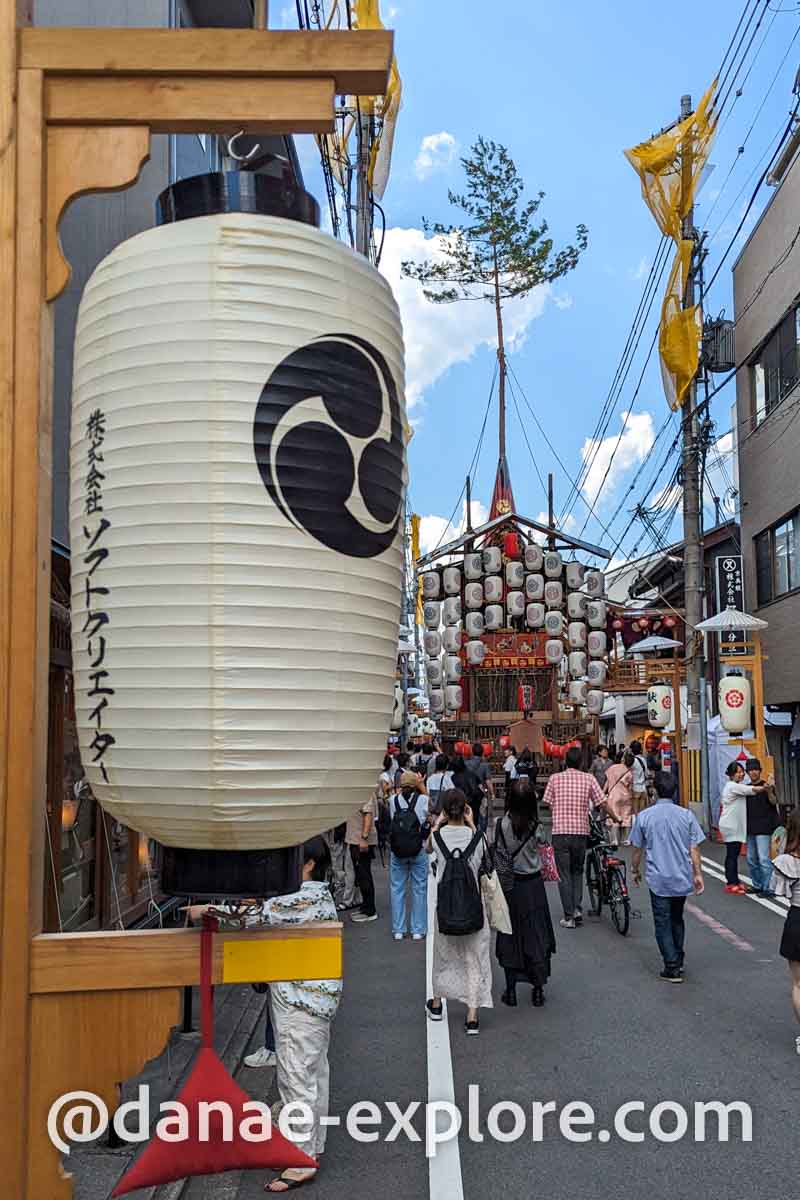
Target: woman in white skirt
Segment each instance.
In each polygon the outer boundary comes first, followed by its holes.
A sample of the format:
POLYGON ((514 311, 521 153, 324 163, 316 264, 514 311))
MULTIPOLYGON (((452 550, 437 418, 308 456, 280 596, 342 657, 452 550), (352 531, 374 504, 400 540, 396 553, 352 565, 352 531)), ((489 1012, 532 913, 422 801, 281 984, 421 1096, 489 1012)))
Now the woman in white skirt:
MULTIPOLYGON (((432 983, 433 996, 426 1004, 429 1019, 441 1020, 443 1016, 443 999, 456 1000, 466 1005, 465 1032, 476 1036, 479 1032, 479 1008, 492 1008, 491 930, 484 912, 483 928, 474 933, 453 936, 439 933, 437 918, 434 914, 434 931, 432 983)), ((460 789, 453 789, 442 794, 443 811, 436 819, 426 846, 428 853, 435 855, 437 889, 443 877, 447 860, 434 835, 439 832, 448 852, 467 850, 475 837, 476 828, 466 797, 460 789)), ((479 838, 470 856, 469 867, 474 873, 479 892, 479 873, 484 854, 484 841, 479 838)))

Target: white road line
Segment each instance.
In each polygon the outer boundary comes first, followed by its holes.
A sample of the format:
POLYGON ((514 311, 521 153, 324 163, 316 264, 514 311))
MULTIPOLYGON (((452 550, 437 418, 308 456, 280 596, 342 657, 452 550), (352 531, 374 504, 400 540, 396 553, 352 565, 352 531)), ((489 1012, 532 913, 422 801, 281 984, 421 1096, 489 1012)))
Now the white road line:
MULTIPOLYGON (((442 1000, 444 1019, 439 1022, 432 1021, 426 1015, 427 1037, 428 1102, 444 1101, 455 1104, 454 1082, 447 1007, 447 1000, 442 1000)), ((429 1191, 431 1200, 463 1200, 463 1191, 459 1144, 457 1137, 437 1145, 436 1154, 429 1158, 429 1191)), ((436 902, 436 880, 430 872, 428 878, 428 932, 426 942, 426 1000, 432 996, 433 937, 436 902)))
MULTIPOLYGON (((754 895, 748 895, 747 898, 757 903, 780 916, 785 917, 788 911, 788 906, 782 907, 780 903, 761 897, 754 895)), ((721 881, 726 882, 725 876, 717 862, 701 855, 701 862, 704 872, 721 881)), ((746 876, 740 874, 740 878, 749 882, 746 876)))

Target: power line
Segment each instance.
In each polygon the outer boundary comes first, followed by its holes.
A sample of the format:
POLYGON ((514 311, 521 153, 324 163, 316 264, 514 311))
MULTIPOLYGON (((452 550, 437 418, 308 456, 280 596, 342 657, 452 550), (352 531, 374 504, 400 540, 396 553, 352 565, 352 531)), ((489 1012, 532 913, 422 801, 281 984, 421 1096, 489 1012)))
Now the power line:
POLYGON ((513 381, 509 378, 510 389, 514 406, 524 438, 537 476, 542 487, 546 505, 548 501, 548 489, 540 470, 537 461, 530 444, 524 422, 522 420, 513 381))
MULTIPOLYGON (((496 363, 488 399, 475 451, 467 471, 467 477, 471 476, 479 458, 483 442, 488 418, 492 403, 497 376, 497 363, 496 363)), ((466 479, 451 515, 444 528, 436 545, 430 553, 435 553, 444 540, 446 533, 452 526, 466 492, 466 479)))

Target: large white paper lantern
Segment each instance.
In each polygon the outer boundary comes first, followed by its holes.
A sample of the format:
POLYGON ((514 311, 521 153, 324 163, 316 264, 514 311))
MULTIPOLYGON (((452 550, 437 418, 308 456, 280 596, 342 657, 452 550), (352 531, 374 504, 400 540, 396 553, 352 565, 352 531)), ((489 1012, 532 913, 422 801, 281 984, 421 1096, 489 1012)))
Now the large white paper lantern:
POLYGON ((587 600, 584 594, 580 592, 570 592, 567 598, 567 613, 570 620, 584 620, 586 614, 587 600))
POLYGON ((444 712, 445 704, 445 691, 440 687, 433 687, 429 694, 430 709, 432 714, 440 714, 444 712))
POLYGON ((492 546, 483 550, 483 562, 484 570, 487 575, 496 575, 502 570, 502 553, 500 547, 492 546))
POLYGON ((429 685, 433 686, 437 686, 441 685, 443 678, 441 661, 437 657, 426 662, 426 674, 429 685))
POLYGON ((545 619, 545 609, 543 604, 539 603, 531 603, 526 606, 526 623, 530 629, 539 629, 544 625, 545 619))
POLYGON ((458 685, 452 684, 445 689, 445 702, 448 710, 457 711, 461 709, 463 701, 463 697, 462 688, 458 685))
POLYGON ((520 562, 511 561, 506 564, 505 573, 506 583, 509 589, 519 589, 524 586, 525 574, 524 565, 520 562))
POLYGON ((438 572, 432 571, 421 574, 423 600, 435 600, 439 598, 441 590, 441 580, 438 572))
POLYGON ((564 649, 562 640, 550 639, 545 644, 545 657, 547 662, 552 665, 556 665, 560 663, 564 656, 564 649))
POLYGON ((607 651, 607 637, 605 631, 592 630, 589 633, 587 641, 588 651, 591 658, 604 658, 607 651))
POLYGON ((595 629, 606 629, 607 621, 607 605, 605 600, 590 600, 587 605, 586 613, 589 626, 595 629))
POLYGON ((663 684, 654 684, 649 687, 647 694, 647 701, 648 723, 655 728, 665 728, 670 722, 672 715, 672 688, 663 684))
POLYGON ((720 719, 723 729, 732 734, 739 735, 745 732, 750 726, 751 706, 751 687, 748 677, 741 675, 726 675, 720 680, 718 694, 720 719))
POLYGON ((584 565, 576 561, 571 561, 566 563, 566 580, 568 588, 574 590, 580 590, 583 586, 585 571, 584 565))
POLYGON ((587 693, 586 702, 587 711, 589 715, 599 717, 603 712, 605 701, 605 695, 603 691, 598 689, 589 689, 587 693))
POLYGON ((561 554, 556 551, 548 551, 544 556, 544 573, 547 579, 559 579, 562 573, 563 565, 561 554))
POLYGON ((585 622, 570 622, 568 626, 568 639, 570 647, 575 650, 585 650, 587 643, 587 628, 585 622))
POLYGON ((605 577, 602 572, 595 570, 588 570, 584 576, 583 590, 590 598, 595 599, 602 598, 605 594, 605 577))
POLYGON ((539 574, 533 574, 526 577, 525 584, 526 598, 531 601, 539 601, 543 600, 544 596, 545 581, 543 575, 539 574))
POLYGON ((120 822, 168 846, 192 850, 270 849, 294 845, 343 821, 373 785, 392 711, 402 570, 404 467, 403 343, 398 309, 384 276, 341 242, 298 220, 224 212, 153 228, 117 246, 98 266, 85 288, 79 312, 74 356, 71 458, 72 635, 77 727, 84 769, 97 800, 120 822))
POLYGON ((472 640, 467 642, 466 648, 467 660, 470 666, 480 666, 483 662, 486 655, 486 646, 481 640, 472 640))
POLYGON ((573 706, 581 706, 585 704, 587 699, 587 684, 584 680, 570 680, 568 694, 569 704, 573 706))
POLYGON ((545 583, 544 594, 545 604, 550 608, 560 608, 563 603, 563 588, 560 581, 549 580, 545 583))
POLYGON ((497 604, 492 604, 487 606, 484 613, 486 630, 492 632, 503 628, 504 618, 504 611, 501 605, 497 604))
POLYGON ((454 683, 460 681, 462 674, 462 665, 461 658, 457 655, 446 655, 444 658, 444 676, 446 683, 454 683))
POLYGON ((477 609, 481 608, 484 602, 484 589, 482 583, 478 582, 468 582, 465 587, 465 601, 467 609, 477 609))
POLYGON ((544 558, 544 551, 539 545, 534 544, 526 546, 524 553, 524 561, 526 569, 530 572, 539 573, 543 570, 544 558))
POLYGON ((453 626, 446 626, 442 631, 442 648, 447 653, 458 653, 461 647, 462 637, 461 630, 455 625, 453 626))
POLYGON ((608 670, 607 664, 603 661, 598 659, 594 659, 590 661, 586 670, 587 681, 590 687, 599 688, 603 688, 607 680, 608 670))
POLYGON ((444 591, 447 596, 455 596, 460 594, 461 590, 461 572, 456 566, 446 566, 443 572, 443 585, 444 591))
POLYGON ((510 591, 507 596, 507 610, 509 617, 517 618, 523 616, 525 611, 525 594, 521 591, 510 591))
POLYGON ((580 650, 570 651, 568 662, 569 673, 572 678, 577 679, 584 677, 587 673, 587 656, 585 652, 580 650))
POLYGON ((438 656, 442 650, 442 640, 441 635, 438 631, 426 630, 424 634, 424 647, 426 654, 432 657, 438 656))
POLYGON ((503 579, 499 576, 494 575, 485 577, 483 586, 486 603, 500 603, 503 598, 503 579))
POLYGON ((544 623, 545 631, 549 637, 559 637, 563 636, 564 626, 564 619, 563 614, 559 611, 550 611, 546 613, 544 623))
POLYGON ((448 596, 443 603, 442 608, 442 615, 445 624, 450 626, 457 625, 461 619, 461 604, 460 597, 456 596, 448 596))
POLYGON ((441 623, 441 611, 442 607, 440 601, 426 601, 423 605, 423 619, 426 629, 433 630, 438 630, 441 623))
POLYGON ((484 616, 481 612, 471 611, 466 614, 465 621, 465 629, 469 638, 478 638, 483 634, 485 626, 484 616))
POLYGON ((482 578, 483 574, 483 558, 481 552, 467 552, 464 558, 464 572, 466 580, 478 580, 482 578))

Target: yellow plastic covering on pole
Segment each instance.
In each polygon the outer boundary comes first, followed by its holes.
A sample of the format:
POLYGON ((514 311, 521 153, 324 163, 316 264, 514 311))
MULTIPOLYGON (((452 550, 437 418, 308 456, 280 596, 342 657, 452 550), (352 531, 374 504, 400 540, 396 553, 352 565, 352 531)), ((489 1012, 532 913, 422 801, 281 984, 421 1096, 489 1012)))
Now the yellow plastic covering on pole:
POLYGON ((667 131, 625 152, 626 157, 640 177, 643 197, 662 233, 672 238, 676 245, 676 252, 662 306, 659 342, 662 376, 666 397, 673 411, 681 407, 698 370, 703 317, 698 306, 684 307, 690 278, 693 242, 682 237, 682 222, 693 206, 699 180, 708 159, 717 124, 713 104, 717 83, 714 79, 694 112, 667 131))
MULTIPOLYGON (((416 514, 412 514, 411 519, 411 544, 412 558, 415 568, 420 556, 420 516, 416 514)), ((423 610, 422 581, 421 578, 418 582, 416 609, 416 620, 417 624, 421 625, 423 621, 423 610)))

